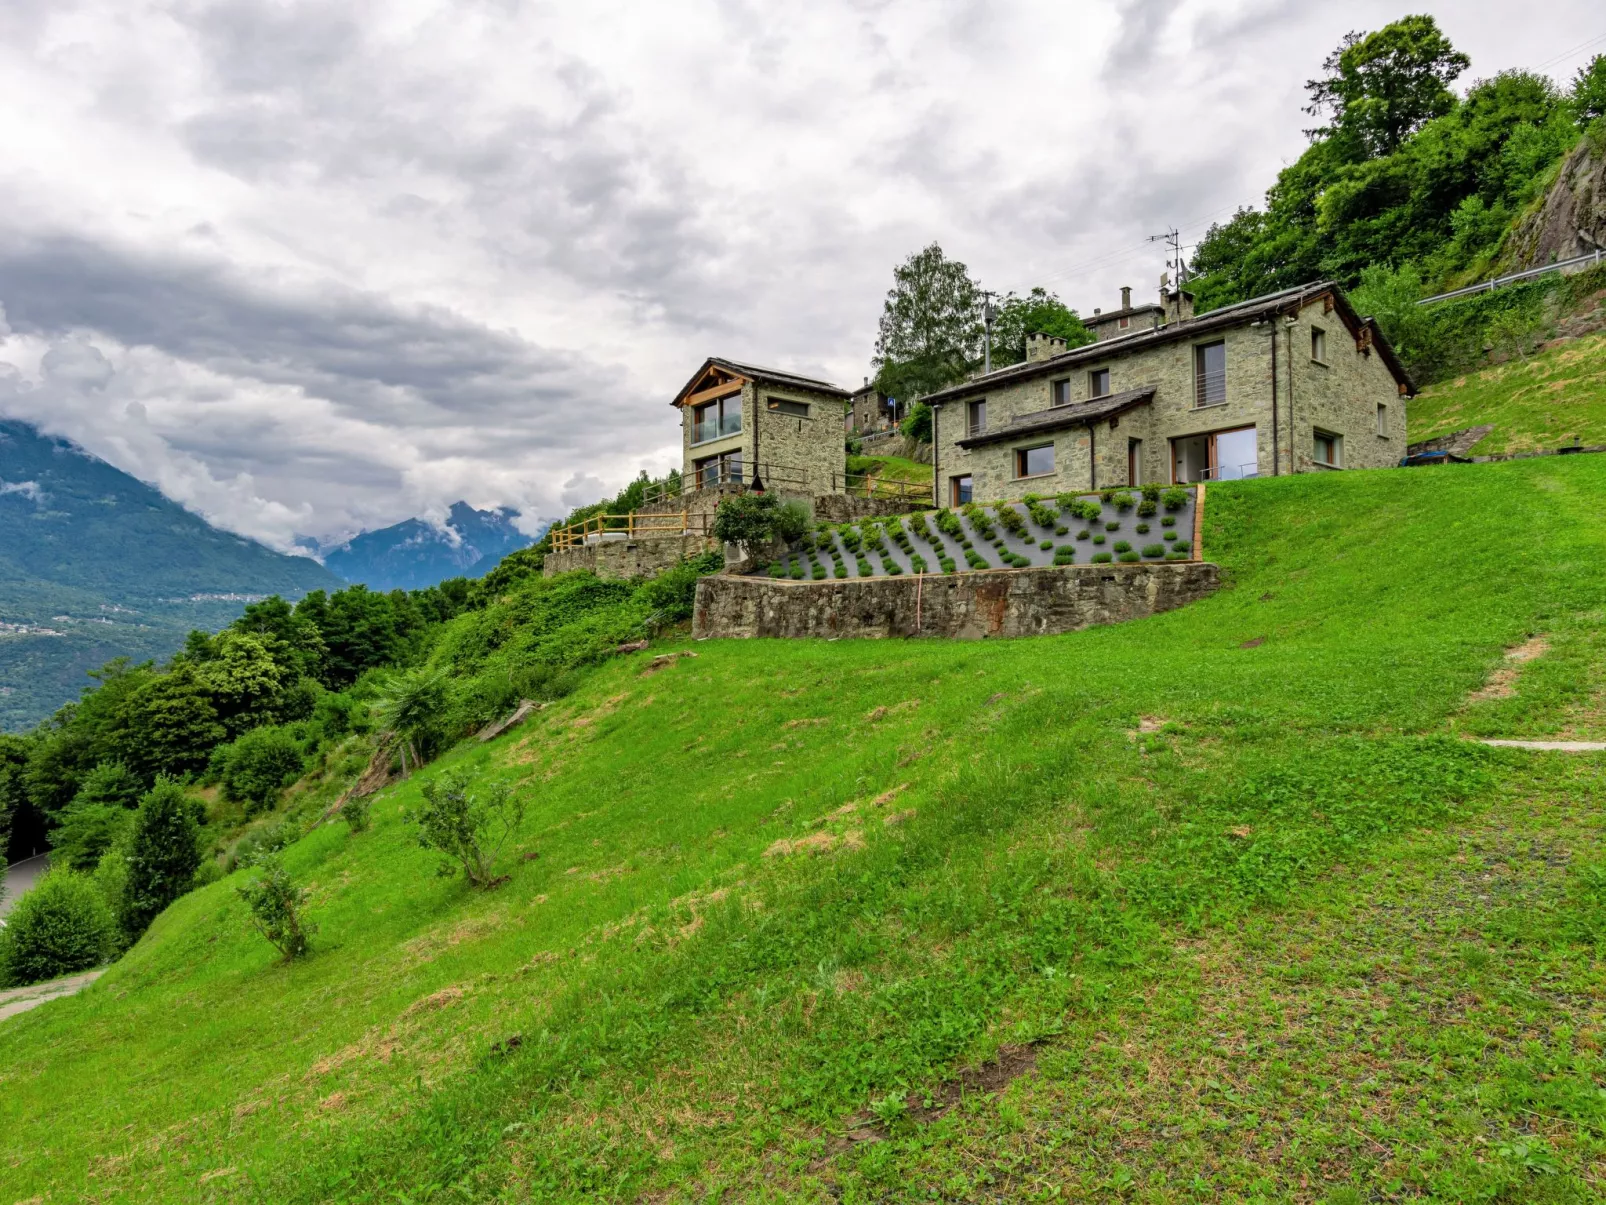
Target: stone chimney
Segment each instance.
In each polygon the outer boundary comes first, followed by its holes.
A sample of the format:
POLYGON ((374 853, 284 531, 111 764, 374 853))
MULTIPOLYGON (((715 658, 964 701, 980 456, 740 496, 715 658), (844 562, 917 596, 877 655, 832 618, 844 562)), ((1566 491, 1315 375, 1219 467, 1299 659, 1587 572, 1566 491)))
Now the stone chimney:
POLYGON ((1035 363, 1047 360, 1064 352, 1067 347, 1066 339, 1038 332, 1028 333, 1026 340, 1026 359, 1028 363, 1035 363))
POLYGON ((1166 286, 1162 286, 1160 291, 1161 295, 1161 302, 1165 315, 1165 322, 1170 323, 1189 320, 1194 316, 1194 295, 1183 287, 1179 287, 1173 290, 1166 286))
POLYGON ((1121 289, 1121 311, 1131 310, 1131 296, 1132 290, 1130 286, 1123 286, 1121 289))

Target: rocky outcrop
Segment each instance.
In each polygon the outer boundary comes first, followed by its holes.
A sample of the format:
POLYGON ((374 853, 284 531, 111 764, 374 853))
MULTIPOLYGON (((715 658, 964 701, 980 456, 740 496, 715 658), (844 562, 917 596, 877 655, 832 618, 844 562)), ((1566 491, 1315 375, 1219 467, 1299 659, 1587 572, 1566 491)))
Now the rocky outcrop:
POLYGON ((1509 237, 1502 260, 1502 271, 1519 271, 1595 252, 1606 244, 1606 155, 1586 137, 1565 160, 1541 207, 1520 220, 1509 237))

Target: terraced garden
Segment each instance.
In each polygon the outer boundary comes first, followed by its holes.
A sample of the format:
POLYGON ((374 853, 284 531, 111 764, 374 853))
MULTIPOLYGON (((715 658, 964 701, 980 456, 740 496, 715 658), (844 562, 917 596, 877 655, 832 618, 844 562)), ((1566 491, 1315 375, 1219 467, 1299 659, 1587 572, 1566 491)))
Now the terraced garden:
POLYGON ((791 545, 784 556, 756 572, 776 578, 824 580, 1119 562, 1188 561, 1198 556, 1193 541, 1196 492, 1193 488, 1150 485, 1135 489, 1112 489, 1090 494, 1028 495, 1019 503, 981 504, 838 524, 823 523, 791 545))

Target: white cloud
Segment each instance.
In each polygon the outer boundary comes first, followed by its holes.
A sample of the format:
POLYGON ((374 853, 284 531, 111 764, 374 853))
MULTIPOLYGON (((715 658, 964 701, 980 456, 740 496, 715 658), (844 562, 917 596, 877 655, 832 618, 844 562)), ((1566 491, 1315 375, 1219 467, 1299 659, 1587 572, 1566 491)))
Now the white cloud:
MULTIPOLYGON (((935 237, 995 289, 1048 284, 1081 309, 1110 304, 1120 284, 1152 289, 1163 258, 1144 238, 1175 223, 1189 239, 1261 192, 1301 147, 1303 83, 1348 28, 1376 28, 1402 11, 1379 0, 1326 9, 1279 0, 969 0, 924 4, 855 0, 780 7, 743 0, 515 6, 492 0, 17 0, 0 11, 0 113, 9 134, 0 167, 0 412, 69 436, 223 525, 283 548, 421 514, 441 523, 452 500, 522 508, 526 527, 678 460, 679 434, 668 397, 707 353, 724 354, 854 383, 864 374, 891 265, 935 237)), ((1512 21, 1505 3, 1428 4, 1480 74, 1546 61, 1581 41, 1594 7, 1562 0, 1512 21)))

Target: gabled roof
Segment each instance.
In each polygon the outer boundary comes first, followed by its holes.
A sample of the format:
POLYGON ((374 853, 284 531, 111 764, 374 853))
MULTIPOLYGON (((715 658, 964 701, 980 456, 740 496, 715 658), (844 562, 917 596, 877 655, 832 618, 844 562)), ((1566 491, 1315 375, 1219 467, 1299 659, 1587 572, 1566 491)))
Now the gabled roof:
POLYGON ((762 384, 769 384, 837 396, 846 399, 852 396, 850 392, 830 382, 809 378, 785 371, 746 364, 718 357, 709 357, 693 374, 671 403, 677 407, 681 405, 707 371, 712 368, 762 384))
POLYGON ((1275 292, 1153 329, 1100 340, 1039 361, 1016 364, 928 395, 923 400, 932 406, 976 396, 994 388, 1064 371, 1070 367, 1169 343, 1187 340, 1210 332, 1294 311, 1329 294, 1333 298, 1334 308, 1354 338, 1361 338, 1363 332, 1407 393, 1414 394, 1417 388, 1373 318, 1360 318, 1336 282, 1324 281, 1275 292))
POLYGON ((958 446, 966 449, 1074 426, 1080 426, 1118 415, 1152 400, 1157 387, 1150 383, 1144 386, 1084 402, 1058 406, 1020 416, 1001 426, 958 441, 958 446))

